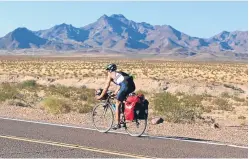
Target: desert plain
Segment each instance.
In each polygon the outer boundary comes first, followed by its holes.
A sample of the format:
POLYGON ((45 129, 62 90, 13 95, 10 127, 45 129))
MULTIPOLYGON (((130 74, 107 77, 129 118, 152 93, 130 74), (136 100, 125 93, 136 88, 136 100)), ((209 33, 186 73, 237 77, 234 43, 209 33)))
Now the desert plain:
MULTIPOLYGON (((23 119, 81 126, 92 127, 91 118, 91 111, 93 106, 100 101, 94 100, 94 90, 100 88, 104 88, 107 72, 103 69, 108 63, 117 63, 118 69, 129 73, 133 75, 136 86, 136 92, 144 93, 149 102, 149 112, 148 127, 145 133, 156 136, 164 136, 178 138, 200 139, 239 145, 248 145, 248 62, 204 61, 172 60, 160 58, 135 58, 120 56, 59 56, 7 56, 1 55, 0 60, 0 116, 3 117, 23 119), (159 117, 164 120, 162 123, 153 125, 150 120, 159 117)), ((110 89, 114 90, 116 85, 112 84, 110 89)))

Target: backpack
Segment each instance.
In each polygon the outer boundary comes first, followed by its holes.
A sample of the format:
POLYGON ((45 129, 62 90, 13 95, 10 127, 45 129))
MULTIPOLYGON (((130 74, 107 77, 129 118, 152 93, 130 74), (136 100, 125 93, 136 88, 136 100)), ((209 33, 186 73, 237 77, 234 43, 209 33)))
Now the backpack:
POLYGON ((125 107, 124 111, 125 119, 131 121, 137 119, 147 119, 148 113, 148 102, 146 103, 147 100, 144 99, 144 95, 133 95, 135 94, 128 96, 126 101, 125 102, 125 107))
POLYGON ((125 80, 129 79, 133 80, 133 76, 124 72, 121 71, 117 71, 117 73, 120 73, 123 77, 124 75, 125 80))

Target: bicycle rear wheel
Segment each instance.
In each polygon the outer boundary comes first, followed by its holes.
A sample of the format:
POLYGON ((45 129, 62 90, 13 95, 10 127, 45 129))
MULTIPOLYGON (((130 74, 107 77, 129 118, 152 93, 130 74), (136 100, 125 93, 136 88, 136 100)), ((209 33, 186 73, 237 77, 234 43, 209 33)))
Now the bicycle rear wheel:
POLYGON ((125 121, 125 125, 126 125, 125 129, 127 133, 131 136, 138 137, 142 135, 145 131, 147 126, 147 118, 143 118, 145 119, 136 119, 133 121, 125 121))
POLYGON ((114 120, 114 114, 112 109, 110 105, 110 104, 101 103, 97 105, 93 108, 92 115, 92 119, 94 127, 100 132, 108 132, 112 127, 114 120))

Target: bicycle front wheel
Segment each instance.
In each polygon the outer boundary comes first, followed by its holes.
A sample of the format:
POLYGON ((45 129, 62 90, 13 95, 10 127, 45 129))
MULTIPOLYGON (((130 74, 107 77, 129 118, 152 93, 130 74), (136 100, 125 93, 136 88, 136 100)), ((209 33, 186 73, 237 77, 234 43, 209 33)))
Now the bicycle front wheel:
POLYGON ((114 120, 114 114, 112 109, 110 105, 110 104, 101 103, 97 105, 93 108, 92 115, 92 119, 94 127, 100 132, 108 132, 112 127, 114 120))

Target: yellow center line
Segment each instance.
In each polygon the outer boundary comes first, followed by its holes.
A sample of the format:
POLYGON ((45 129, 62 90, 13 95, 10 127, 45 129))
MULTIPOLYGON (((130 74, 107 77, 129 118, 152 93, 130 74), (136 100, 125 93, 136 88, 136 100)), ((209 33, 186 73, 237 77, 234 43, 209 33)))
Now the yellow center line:
POLYGON ((0 135, 0 138, 2 138, 16 140, 28 142, 34 143, 38 143, 43 144, 56 146, 63 147, 78 149, 89 151, 101 153, 107 154, 114 155, 122 156, 132 158, 154 158, 152 157, 151 157, 139 155, 127 153, 115 151, 106 150, 102 149, 95 148, 93 147, 89 147, 78 145, 63 143, 50 141, 40 140, 25 138, 21 137, 11 136, 0 135))

